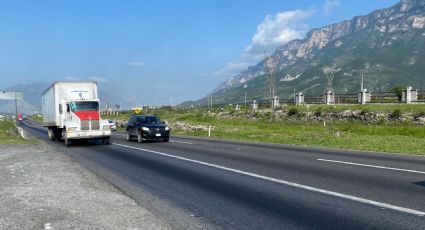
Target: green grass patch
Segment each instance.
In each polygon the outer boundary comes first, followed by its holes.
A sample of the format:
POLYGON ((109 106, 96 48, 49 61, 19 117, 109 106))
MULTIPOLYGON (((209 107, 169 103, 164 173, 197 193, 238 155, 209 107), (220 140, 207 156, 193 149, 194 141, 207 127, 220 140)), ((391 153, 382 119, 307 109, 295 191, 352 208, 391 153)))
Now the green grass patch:
MULTIPOLYGON (((150 114, 155 114, 160 116, 162 120, 173 122, 179 121, 194 125, 207 125, 215 126, 211 137, 226 139, 298 145, 349 149, 395 153, 425 155, 425 127, 408 123, 394 123, 368 124, 356 121, 334 122, 327 122, 325 127, 323 123, 307 122, 273 121, 271 112, 267 117, 267 113, 259 114, 257 120, 243 119, 243 110, 239 118, 226 118, 216 117, 217 113, 223 111, 219 108, 209 109, 168 109, 151 110, 150 114), (214 116, 209 111, 214 112, 214 116)), ((360 110, 366 113, 370 111, 384 111, 400 113, 407 112, 418 114, 424 113, 425 105, 368 105, 332 106, 319 105, 315 106, 298 106, 296 110, 289 107, 285 108, 294 116, 308 111, 317 112, 321 114, 347 110, 360 110)), ((198 136, 207 137, 207 131, 186 132, 182 130, 173 130, 172 134, 177 135, 198 136)), ((120 115, 118 119, 127 120, 130 114, 120 115)), ((108 118, 117 119, 116 115, 108 118)))
POLYGON ((0 121, 0 144, 29 144, 36 143, 36 140, 26 140, 21 137, 18 132, 13 122, 14 121, 2 120, 4 121, 0 121))
POLYGON ((30 116, 29 119, 39 124, 42 124, 43 122, 43 117, 35 116, 30 116))

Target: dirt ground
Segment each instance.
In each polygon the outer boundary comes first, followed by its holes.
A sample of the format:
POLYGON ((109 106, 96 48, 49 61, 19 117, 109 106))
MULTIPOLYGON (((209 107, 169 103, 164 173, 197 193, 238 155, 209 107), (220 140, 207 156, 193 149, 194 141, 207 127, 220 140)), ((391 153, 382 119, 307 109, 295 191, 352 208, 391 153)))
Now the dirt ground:
POLYGON ((155 216, 118 190, 78 164, 72 161, 69 157, 50 146, 42 143, 34 145, 0 145, 0 229, 115 229, 172 229, 163 223, 155 216))

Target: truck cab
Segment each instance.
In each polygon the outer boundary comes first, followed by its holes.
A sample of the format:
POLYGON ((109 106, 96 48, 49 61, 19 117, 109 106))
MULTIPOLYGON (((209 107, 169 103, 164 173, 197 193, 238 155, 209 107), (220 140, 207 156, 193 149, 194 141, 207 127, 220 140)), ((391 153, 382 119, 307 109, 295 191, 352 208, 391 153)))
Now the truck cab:
POLYGON ((62 105, 66 108, 63 112, 63 120, 64 130, 63 137, 65 142, 69 142, 73 139, 101 139, 105 144, 109 144, 110 140, 110 129, 108 121, 101 119, 99 108, 99 101, 94 101, 76 100, 74 101, 65 101, 62 105))

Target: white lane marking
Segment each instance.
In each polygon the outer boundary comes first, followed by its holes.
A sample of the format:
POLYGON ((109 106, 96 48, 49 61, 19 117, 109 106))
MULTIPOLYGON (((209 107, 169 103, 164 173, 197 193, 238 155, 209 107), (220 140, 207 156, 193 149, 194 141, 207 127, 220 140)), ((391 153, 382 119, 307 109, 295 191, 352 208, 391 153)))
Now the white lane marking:
POLYGON ((115 143, 111 143, 114 145, 137 150, 153 153, 159 155, 177 159, 181 160, 211 167, 239 174, 269 181, 293 187, 315 192, 355 201, 384 208, 415 215, 420 216, 424 216, 425 212, 384 203, 344 194, 327 190, 322 189, 309 186, 286 181, 265 176, 230 168, 222 166, 209 163, 186 158, 173 155, 156 151, 125 145, 115 143))
POLYGON ((45 223, 44 225, 44 229, 47 230, 52 230, 53 228, 51 225, 51 223, 45 223))
POLYGON ((193 143, 187 142, 182 141, 170 140, 170 142, 177 143, 185 144, 192 145, 193 145, 193 143))
POLYGON ((114 135, 121 136, 127 136, 123 134, 114 133, 114 135))
POLYGON ((425 174, 425 172, 423 171, 412 170, 406 169, 395 168, 382 166, 377 165, 373 165, 357 163, 341 161, 324 159, 316 159, 319 161, 329 162, 343 164, 359 166, 376 168, 383 169, 399 171, 408 172, 412 173, 425 174))

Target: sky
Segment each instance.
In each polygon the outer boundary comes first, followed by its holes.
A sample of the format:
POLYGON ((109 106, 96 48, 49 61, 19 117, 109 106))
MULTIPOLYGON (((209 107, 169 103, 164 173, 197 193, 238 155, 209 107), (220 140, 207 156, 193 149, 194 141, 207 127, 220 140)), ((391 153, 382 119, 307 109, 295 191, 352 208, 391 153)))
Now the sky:
POLYGON ((0 0, 0 90, 14 85, 36 82, 73 81, 97 81, 102 89, 145 105, 178 103, 187 100, 196 100, 206 95, 224 81, 264 58, 264 52, 271 54, 278 47, 296 38, 303 38, 309 30, 345 20, 396 4, 399 0, 325 0, 317 1, 295 0, 91 0, 0 0))

